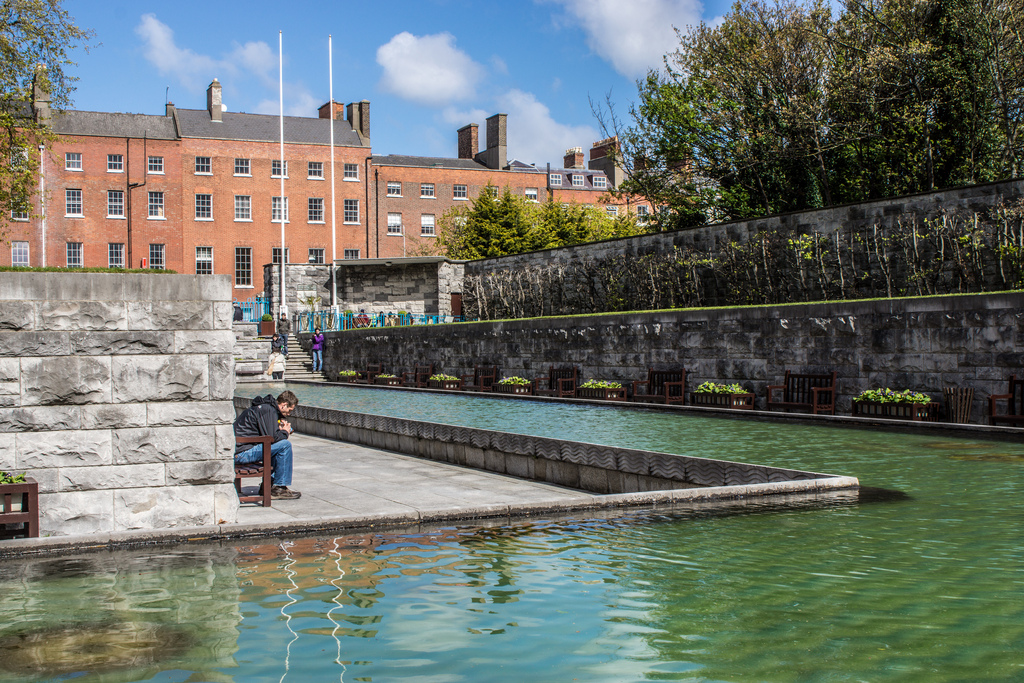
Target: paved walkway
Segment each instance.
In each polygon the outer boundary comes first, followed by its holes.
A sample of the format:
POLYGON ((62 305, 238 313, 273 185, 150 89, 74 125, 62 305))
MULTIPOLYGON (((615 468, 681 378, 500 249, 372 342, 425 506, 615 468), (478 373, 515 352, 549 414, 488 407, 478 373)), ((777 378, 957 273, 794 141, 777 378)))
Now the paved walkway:
POLYGON ((298 434, 291 436, 295 456, 292 488, 303 493, 299 500, 275 500, 269 509, 250 504, 239 506, 238 525, 290 525, 361 519, 368 517, 421 519, 442 517, 449 513, 452 517, 464 516, 471 510, 540 506, 559 507, 593 499, 593 494, 560 487, 398 454, 357 445, 298 434))

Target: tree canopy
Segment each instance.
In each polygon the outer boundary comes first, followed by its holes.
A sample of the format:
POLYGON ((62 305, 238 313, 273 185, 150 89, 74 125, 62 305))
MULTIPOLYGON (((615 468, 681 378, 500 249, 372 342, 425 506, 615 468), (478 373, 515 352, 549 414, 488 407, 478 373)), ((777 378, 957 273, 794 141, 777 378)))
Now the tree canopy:
POLYGON ((638 83, 638 101, 630 110, 631 125, 620 125, 613 111, 604 113, 603 124, 620 138, 619 160, 628 177, 618 191, 641 196, 670 209, 662 227, 683 227, 713 220, 741 218, 879 198, 1018 176, 1022 169, 1024 111, 1024 0, 846 0, 835 16, 826 0, 738 1, 716 27, 702 24, 679 32, 679 49, 666 56, 664 71, 652 71, 638 83))

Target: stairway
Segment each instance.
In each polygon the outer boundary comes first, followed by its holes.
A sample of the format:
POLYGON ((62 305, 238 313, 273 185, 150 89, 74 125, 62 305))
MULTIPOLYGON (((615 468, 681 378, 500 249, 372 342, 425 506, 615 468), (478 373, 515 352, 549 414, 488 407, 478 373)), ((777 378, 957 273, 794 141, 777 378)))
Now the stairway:
POLYGON ((322 372, 312 372, 312 357, 311 353, 304 351, 294 338, 290 338, 288 346, 289 354, 287 358, 284 380, 289 381, 296 380, 316 382, 326 382, 322 372))

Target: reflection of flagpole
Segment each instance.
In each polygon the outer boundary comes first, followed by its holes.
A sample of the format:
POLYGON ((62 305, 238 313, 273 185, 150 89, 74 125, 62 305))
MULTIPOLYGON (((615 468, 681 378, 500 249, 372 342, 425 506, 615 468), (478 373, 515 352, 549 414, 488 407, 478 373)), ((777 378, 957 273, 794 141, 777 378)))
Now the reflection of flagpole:
POLYGON ((340 599, 343 594, 343 589, 336 582, 345 576, 345 572, 341 569, 340 562, 341 556, 338 546, 338 538, 334 538, 334 549, 331 553, 335 555, 335 562, 338 573, 338 577, 330 582, 339 592, 331 599, 335 605, 327 612, 327 616, 334 626, 332 634, 337 644, 337 654, 335 662, 342 668, 339 681, 342 681, 344 674, 347 670, 345 664, 341 660, 341 642, 337 635, 339 627, 338 623, 333 619, 332 612, 336 609, 342 607, 340 599))
POLYGON ((280 134, 280 205, 281 232, 280 285, 280 312, 287 315, 287 306, 285 296, 285 273, 286 257, 285 234, 285 195, 284 178, 285 174, 284 141, 283 100, 283 45, 282 32, 279 30, 279 92, 280 108, 279 112, 280 134))
POLYGON ((333 97, 333 72, 332 39, 329 34, 329 96, 330 124, 331 202, 332 250, 331 273, 332 293, 331 304, 337 314, 337 298, 336 275, 335 269, 336 255, 335 176, 334 122, 335 118, 335 108, 333 97))
POLYGON ((281 614, 286 617, 286 624, 288 629, 293 635, 292 640, 286 646, 285 669, 279 682, 282 683, 290 668, 290 649, 292 644, 298 639, 298 635, 292 628, 290 624, 291 619, 291 615, 285 612, 285 608, 297 603, 298 602, 292 594, 292 589, 298 590, 298 587, 294 580, 295 572, 290 568, 297 562, 290 554, 291 543, 282 543, 282 548, 285 552, 290 562, 285 568, 288 573, 288 577, 292 587, 286 591, 286 595, 291 601, 281 607, 281 614))

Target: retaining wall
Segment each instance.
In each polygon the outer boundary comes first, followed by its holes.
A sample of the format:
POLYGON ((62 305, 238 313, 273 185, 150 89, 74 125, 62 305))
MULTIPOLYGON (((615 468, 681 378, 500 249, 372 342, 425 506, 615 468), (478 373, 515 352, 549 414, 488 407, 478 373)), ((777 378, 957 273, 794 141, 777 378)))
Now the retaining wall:
POLYGON ((234 375, 231 283, 228 276, 0 272, 0 470, 26 473, 40 482, 41 533, 57 535, 208 525, 235 521, 238 504, 232 481, 234 375))

